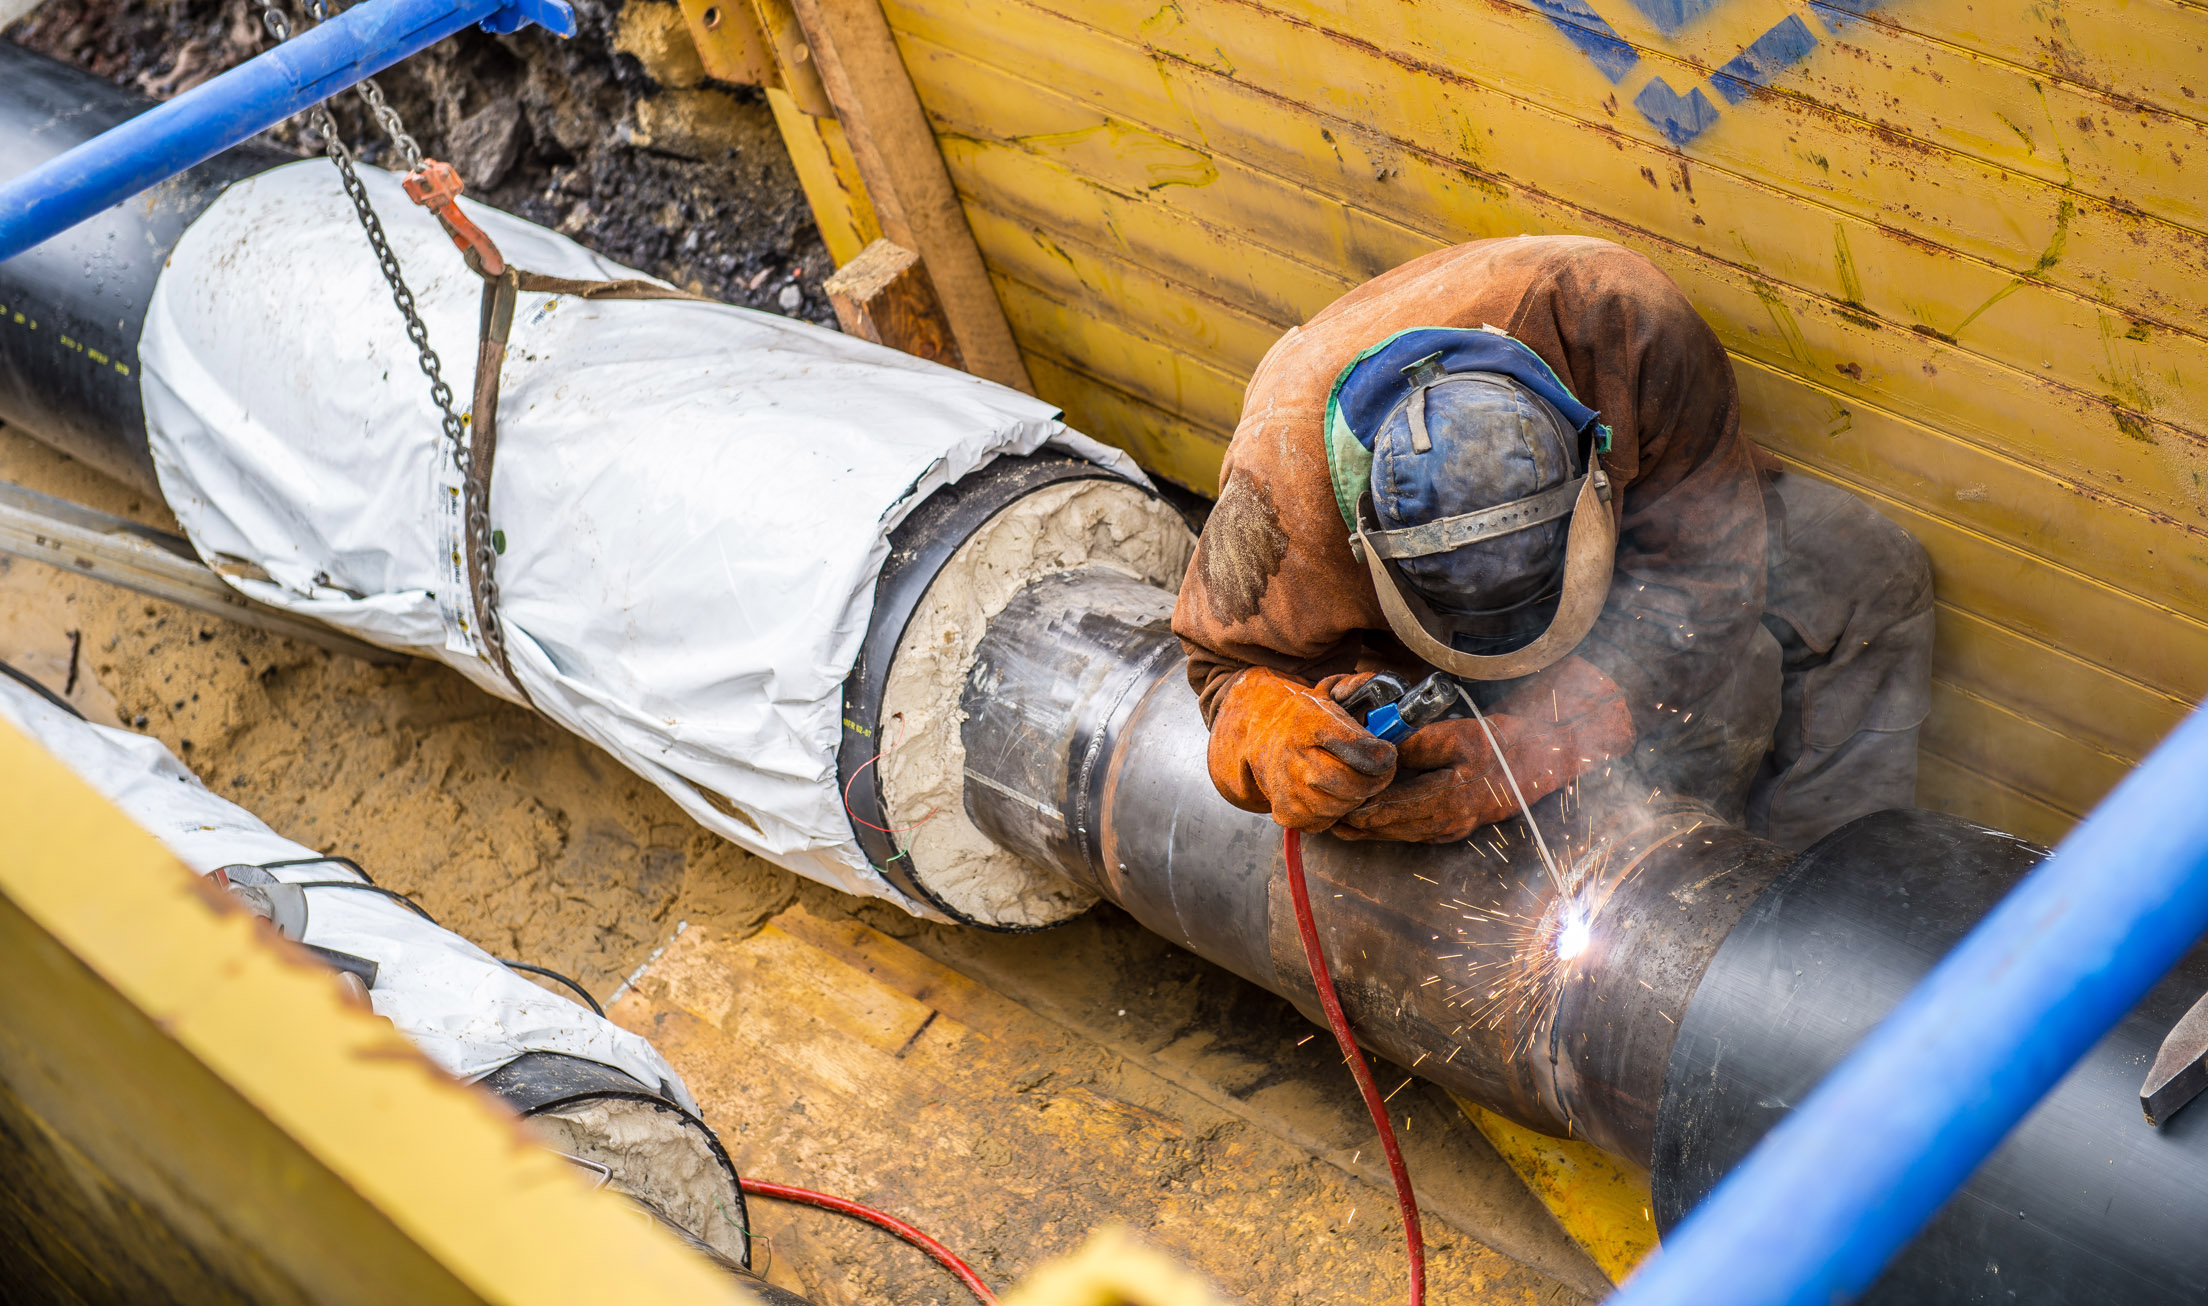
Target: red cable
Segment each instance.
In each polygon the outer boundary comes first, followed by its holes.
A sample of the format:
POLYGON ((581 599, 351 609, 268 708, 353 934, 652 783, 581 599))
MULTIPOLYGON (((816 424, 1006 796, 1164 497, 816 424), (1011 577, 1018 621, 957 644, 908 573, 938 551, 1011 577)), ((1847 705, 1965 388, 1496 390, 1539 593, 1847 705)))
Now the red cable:
POLYGON ((847 1199, 806 1189, 742 1177, 741 1188, 748 1195, 793 1202, 861 1219, 887 1231, 921 1250, 956 1276, 984 1306, 996 1306, 997 1297, 970 1266, 941 1243, 913 1226, 886 1213, 847 1199))
POLYGON ((1409 1279, 1409 1306, 1423 1306, 1425 1290, 1425 1255, 1416 1196, 1400 1152, 1385 1103, 1340 1004, 1325 958, 1311 907, 1302 858, 1301 831, 1287 827, 1282 838, 1288 880, 1303 948, 1327 1021, 1353 1075, 1378 1132, 1396 1192, 1403 1221, 1409 1279))

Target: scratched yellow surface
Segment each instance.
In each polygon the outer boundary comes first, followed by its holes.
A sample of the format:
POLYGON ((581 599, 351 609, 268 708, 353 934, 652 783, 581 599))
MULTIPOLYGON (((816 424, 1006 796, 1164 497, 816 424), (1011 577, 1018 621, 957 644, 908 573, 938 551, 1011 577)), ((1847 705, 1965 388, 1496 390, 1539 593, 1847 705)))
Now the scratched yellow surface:
MULTIPOLYGON (((1358 281, 1423 252, 1469 238, 1555 231, 1605 236, 1647 253, 1688 291, 1735 357, 1749 431, 1793 466, 1862 491, 1926 543, 1939 576, 1940 642, 1920 801, 2054 840, 2208 690, 2208 10, 2190 0, 1891 0, 1471 0, 886 0, 892 24, 1038 387, 1086 430, 1131 449, 1151 470, 1208 491, 1252 366, 1276 336, 1358 281)), ((807 184, 826 229, 850 230, 848 164, 838 187, 807 184)))

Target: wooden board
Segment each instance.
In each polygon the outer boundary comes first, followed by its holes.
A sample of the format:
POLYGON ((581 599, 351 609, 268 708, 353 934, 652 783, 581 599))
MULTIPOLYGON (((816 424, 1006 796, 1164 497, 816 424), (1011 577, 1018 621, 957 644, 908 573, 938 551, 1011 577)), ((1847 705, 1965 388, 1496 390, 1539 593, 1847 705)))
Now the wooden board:
POLYGON ((1921 792, 1924 802, 2055 838, 2208 689, 2208 49, 2208 8, 2185 0, 2000 1, 1963 8, 1927 0, 1485 0, 1446 6, 1387 0, 890 0, 884 8, 1040 393, 1159 473, 1208 492, 1249 371, 1272 339, 1351 285, 1419 253, 1467 238, 1547 231, 1601 235, 1645 252, 1685 287, 1736 359, 1749 431, 1802 469, 1864 492, 1928 544, 1942 595, 1940 695, 1921 792))
MULTIPOLYGON (((1103 911, 1044 935, 996 936, 878 919, 913 936, 896 940, 857 920, 794 908, 740 942, 698 927, 683 931, 612 1009, 615 1020, 651 1038, 679 1069, 745 1174, 847 1194, 914 1221, 965 1254, 998 1285, 1080 1245, 1097 1225, 1123 1224, 1239 1301, 1386 1300, 1402 1293, 1401 1235, 1376 1145, 1340 1056, 1285 1003, 1162 943, 1119 914, 1103 911)), ((1380 1070, 1424 1200, 1435 1303, 1566 1303, 1603 1290, 1604 1281, 1442 1093, 1383 1065, 1380 1070)), ((914 1253, 884 1250, 883 1236, 836 1218, 760 1202, 754 1218, 788 1281, 822 1306, 957 1301, 957 1288, 914 1253)))
POLYGON ((0 1298, 13 1302, 346 1303, 745 1303, 756 1299, 611 1194, 591 1191, 572 1164, 532 1142, 502 1104, 445 1076, 385 1021, 342 1000, 332 972, 268 932, 13 727, 0 727, 0 828, 7 830, 7 856, 0 859, 0 982, 14 999, 0 1009, 0 1298))

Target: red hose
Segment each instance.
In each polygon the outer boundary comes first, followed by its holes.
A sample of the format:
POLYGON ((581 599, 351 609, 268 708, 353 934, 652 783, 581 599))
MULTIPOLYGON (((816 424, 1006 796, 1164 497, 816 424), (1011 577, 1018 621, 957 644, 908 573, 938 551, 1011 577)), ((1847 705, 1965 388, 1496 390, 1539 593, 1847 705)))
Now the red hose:
POLYGON ((996 1306, 997 1297, 970 1266, 941 1243, 913 1226, 886 1213, 850 1200, 806 1189, 748 1178, 741 1178, 742 1191, 748 1195, 792 1202, 849 1216, 874 1224, 921 1250, 957 1277, 984 1306, 996 1306))
POLYGON ((1423 1306, 1425 1291, 1425 1256, 1417 1200, 1393 1130, 1385 1103, 1342 1009, 1325 958, 1312 911, 1303 865, 1300 830, 1284 829, 1283 846, 1288 881, 1304 952, 1329 1026, 1354 1077, 1378 1133, 1394 1185, 1403 1223, 1409 1279, 1409 1306, 1423 1306))

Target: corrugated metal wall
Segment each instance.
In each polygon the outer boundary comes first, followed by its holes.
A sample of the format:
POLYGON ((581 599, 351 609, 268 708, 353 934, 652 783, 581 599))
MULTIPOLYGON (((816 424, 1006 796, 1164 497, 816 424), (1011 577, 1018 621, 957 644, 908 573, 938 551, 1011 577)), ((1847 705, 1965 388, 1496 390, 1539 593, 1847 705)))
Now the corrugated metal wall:
POLYGON ((885 6, 1038 386, 1084 429, 1127 446, 1161 473, 1208 491, 1248 373, 1275 336, 1362 279, 1433 248, 1474 237, 1550 231, 1602 235, 1646 252, 1682 284, 1735 355, 1751 434, 1790 461, 1866 494, 1925 541, 1938 567, 1942 637, 1921 799, 2045 840, 2059 836, 2208 688, 2208 42, 2208 8, 2181 0, 1905 0, 1857 9, 1777 0, 887 0, 885 6))

